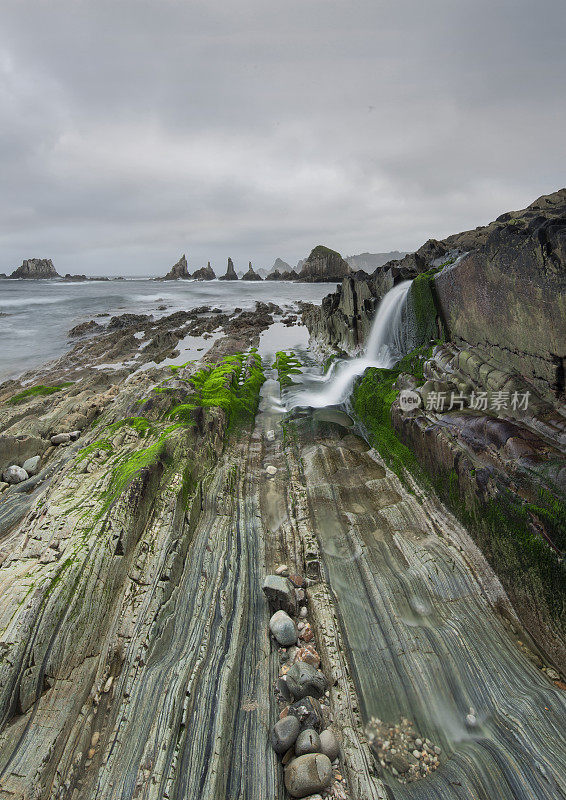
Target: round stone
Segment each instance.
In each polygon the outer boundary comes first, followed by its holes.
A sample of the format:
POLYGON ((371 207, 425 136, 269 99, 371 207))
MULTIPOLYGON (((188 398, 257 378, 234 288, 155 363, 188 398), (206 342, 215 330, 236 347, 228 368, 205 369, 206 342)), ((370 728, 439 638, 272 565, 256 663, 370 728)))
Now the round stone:
POLYGON ((2 475, 4 482, 11 484, 16 484, 24 481, 28 479, 29 477, 28 473, 23 468, 16 465, 12 465, 5 470, 2 475))
POLYGON ((292 798, 304 798, 329 787, 332 782, 332 765, 327 756, 319 753, 312 753, 297 757, 291 761, 285 769, 285 786, 292 798))
POLYGON ((40 456, 35 456, 28 459, 23 463, 22 468, 31 476, 35 475, 38 471, 40 462, 40 456))
POLYGON ((295 744, 295 754, 298 756, 304 755, 310 753, 316 753, 321 751, 321 744, 319 734, 313 729, 306 729, 298 735, 295 744))
POLYGON ((300 724, 298 719, 293 716, 289 715, 275 723, 272 730, 271 737, 272 746, 276 753, 283 754, 294 745, 300 730, 300 724))
POLYGON ((281 646, 285 647, 296 644, 297 639, 297 630, 294 622, 285 611, 279 610, 271 617, 269 625, 272 634, 281 646))
POLYGON ((58 445, 69 442, 71 438, 69 433, 59 433, 51 437, 50 441, 52 445, 58 445))
POLYGON ((320 735, 320 752, 327 756, 332 762, 338 758, 339 754, 339 745, 335 735, 332 730, 329 728, 322 731, 320 735))

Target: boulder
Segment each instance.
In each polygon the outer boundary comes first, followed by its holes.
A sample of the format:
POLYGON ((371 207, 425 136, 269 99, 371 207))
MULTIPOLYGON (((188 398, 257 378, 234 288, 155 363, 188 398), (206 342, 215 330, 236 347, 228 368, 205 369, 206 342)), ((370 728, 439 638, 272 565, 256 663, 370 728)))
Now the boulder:
POLYGON ((239 280, 237 275, 231 258, 228 258, 227 270, 225 274, 218 279, 220 280, 239 280))
POLYGON ((298 734, 295 744, 295 754, 298 756, 304 755, 310 753, 316 753, 321 751, 320 735, 313 729, 306 729, 298 734))
POLYGON ((40 456, 35 456, 28 459, 23 463, 22 468, 27 474, 31 476, 35 475, 38 471, 40 462, 40 456))
POLYGON ((287 673, 287 684, 291 692, 296 699, 301 699, 308 696, 315 697, 319 697, 323 695, 327 687, 327 682, 323 673, 312 665, 302 661, 296 661, 290 668, 287 673))
POLYGON ((13 465, 4 470, 2 477, 3 481, 9 484, 16 484, 24 481, 28 479, 29 477, 28 473, 23 468, 16 465, 13 465))
POLYGON ((34 258, 24 260, 21 266, 13 272, 9 277, 12 279, 47 279, 60 277, 54 267, 51 259, 45 259, 34 258))
POLYGON ((322 791, 330 786, 332 782, 332 765, 327 756, 319 753, 313 753, 300 756, 292 760, 285 769, 285 786, 292 798, 304 798, 314 793, 322 791))
POLYGON ((332 763, 339 755, 339 745, 336 736, 330 728, 327 728, 320 733, 320 752, 326 755, 332 763))
POLYGON ((69 433, 59 433, 51 436, 50 440, 51 444, 56 446, 70 441, 71 437, 69 433))
POLYGON ((281 609, 292 615, 296 615, 297 605, 294 587, 287 577, 280 575, 268 575, 265 579, 262 587, 271 608, 274 611, 281 609))
POLYGON ((272 728, 271 737, 271 744, 276 753, 283 754, 294 745, 300 731, 300 725, 299 721, 296 717, 288 715, 282 719, 278 720, 272 728))
POLYGON ((102 330, 102 326, 92 320, 78 324, 70 329, 68 333, 68 337, 76 337, 102 330))
POLYGON ((277 641, 281 646, 286 647, 295 644, 297 640, 297 630, 295 624, 285 611, 279 609, 270 619, 269 627, 272 634, 277 641))

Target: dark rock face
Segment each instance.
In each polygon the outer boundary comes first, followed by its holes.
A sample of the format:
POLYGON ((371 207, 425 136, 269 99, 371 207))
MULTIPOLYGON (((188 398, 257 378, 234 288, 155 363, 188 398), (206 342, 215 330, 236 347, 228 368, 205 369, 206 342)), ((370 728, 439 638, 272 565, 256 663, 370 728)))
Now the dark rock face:
POLYGON ((347 262, 343 259, 339 253, 321 245, 313 249, 308 257, 303 264, 297 280, 305 282, 330 282, 343 279, 350 274, 350 268, 347 262))
POLYGON ((26 279, 43 279, 60 277, 54 267, 51 259, 39 259, 36 258, 24 260, 21 266, 12 273, 9 277, 13 279, 21 278, 26 279))
POLYGON ((275 270, 267 275, 266 280, 279 281, 291 281, 298 280, 299 277, 297 273, 293 270, 286 271, 282 273, 278 270, 275 270))
POLYGON ((188 270, 187 260, 184 253, 179 260, 164 277, 155 279, 163 281, 166 280, 189 279, 191 276, 188 270))
POLYGON ((100 331, 102 327, 97 323, 93 320, 92 320, 78 324, 71 329, 70 328, 68 335, 70 337, 76 337, 91 333, 94 333, 100 331))
POLYGON ((249 262, 249 267, 247 272, 242 276, 242 280, 249 281, 260 281, 262 280, 261 276, 256 273, 253 269, 251 261, 249 262))
POLYGON ((238 277, 234 268, 233 262, 231 258, 228 258, 227 270, 225 274, 218 279, 221 280, 238 280, 238 277))
POLYGON ((192 274, 192 278, 196 280, 214 280, 216 277, 216 275, 209 262, 208 262, 207 266, 197 270, 192 274))

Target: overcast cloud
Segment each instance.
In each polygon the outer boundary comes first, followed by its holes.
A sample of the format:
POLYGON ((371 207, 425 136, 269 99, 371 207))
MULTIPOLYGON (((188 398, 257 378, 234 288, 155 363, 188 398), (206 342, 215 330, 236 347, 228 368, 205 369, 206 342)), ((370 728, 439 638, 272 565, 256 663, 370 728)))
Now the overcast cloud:
POLYGON ((25 257, 52 257, 59 271, 133 275, 162 273, 185 251, 192 269, 211 261, 220 272, 230 254, 240 269, 251 259, 256 267, 270 266, 278 255, 293 264, 319 242, 345 253, 415 249, 426 240, 484 224, 504 211, 519 208, 566 183, 566 3, 562 0, 350 0, 253 1, 131 0, 2 0, 0 11, 0 272, 13 270, 25 257))

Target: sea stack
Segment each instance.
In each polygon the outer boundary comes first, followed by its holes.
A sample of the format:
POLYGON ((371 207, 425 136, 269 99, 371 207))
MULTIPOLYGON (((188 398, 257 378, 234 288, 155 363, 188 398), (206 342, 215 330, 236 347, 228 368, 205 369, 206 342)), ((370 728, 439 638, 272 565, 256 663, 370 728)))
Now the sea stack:
POLYGON ((51 259, 45 259, 34 258, 24 260, 21 266, 12 273, 9 277, 12 279, 22 278, 23 279, 48 279, 60 277, 55 269, 51 259))
POLYGON ((238 280, 238 277, 234 268, 233 262, 231 258, 228 258, 228 262, 226 274, 220 277, 219 280, 238 280))
POLYGON ((349 265, 338 252, 334 251, 329 248, 322 245, 319 245, 313 249, 308 257, 303 263, 302 268, 298 276, 298 280, 304 282, 329 282, 340 281, 351 274, 351 270, 349 265))
POLYGON ((188 271, 187 259, 184 253, 179 260, 170 270, 165 276, 155 279, 159 281, 183 279, 189 279, 192 277, 188 271))
POLYGON ((260 281, 262 280, 261 276, 256 273, 253 268, 251 262, 249 262, 249 267, 247 272, 243 275, 242 280, 249 281, 260 281))
POLYGON ((205 280, 212 280, 216 279, 216 275, 211 265, 209 260, 206 267, 201 268, 195 271, 192 275, 193 279, 202 281, 205 280))

